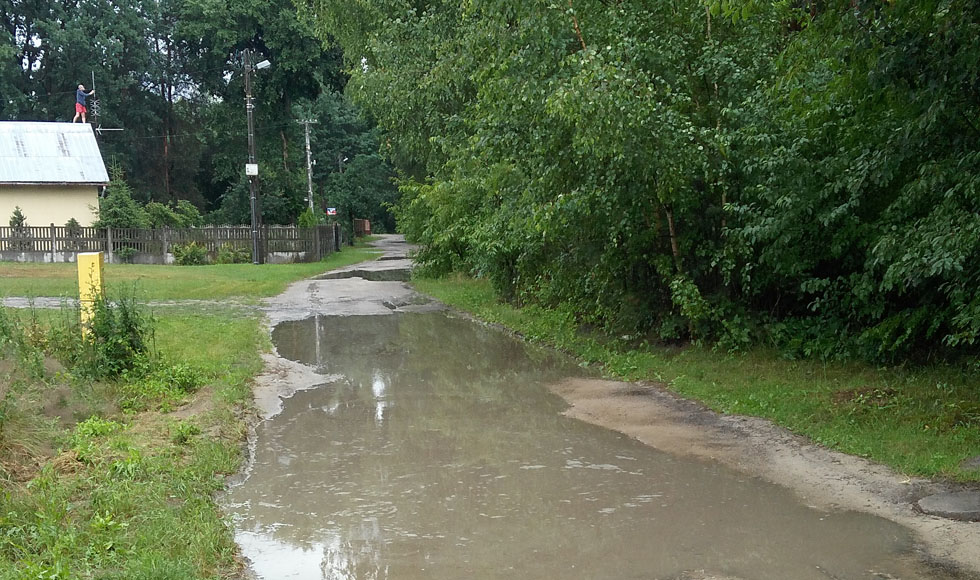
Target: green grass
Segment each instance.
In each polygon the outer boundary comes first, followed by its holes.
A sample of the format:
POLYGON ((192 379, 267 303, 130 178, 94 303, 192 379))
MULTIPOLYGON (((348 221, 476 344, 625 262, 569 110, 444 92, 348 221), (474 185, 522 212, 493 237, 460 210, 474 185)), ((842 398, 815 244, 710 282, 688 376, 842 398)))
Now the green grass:
POLYGON ((980 482, 980 470, 963 471, 960 466, 963 460, 980 454, 980 376, 974 371, 945 367, 920 369, 878 368, 861 364, 786 360, 776 352, 759 349, 737 355, 696 347, 681 349, 629 344, 607 337, 581 334, 570 313, 533 307, 518 309, 499 302, 488 283, 456 276, 448 279, 421 279, 413 281, 418 290, 488 321, 498 323, 534 341, 550 344, 602 369, 612 377, 627 380, 659 381, 681 395, 703 401, 718 412, 762 416, 827 446, 887 464, 907 474, 980 482))
MULTIPOLYGON (((244 434, 242 411, 249 406, 249 379, 262 368, 259 353, 267 344, 258 316, 232 316, 228 310, 209 313, 158 312, 155 339, 162 366, 176 364, 192 369, 202 380, 195 390, 173 401, 156 400, 176 409, 187 404, 198 410, 179 419, 151 404, 145 412, 124 412, 107 405, 93 418, 47 433, 52 450, 60 448, 27 483, 7 480, 0 502, 0 578, 215 578, 237 571, 236 549, 231 532, 223 523, 212 497, 224 485, 218 475, 235 473, 241 462, 241 441, 244 434)), ((43 391, 55 386, 68 389, 66 406, 100 395, 108 400, 126 391, 119 385, 94 385, 79 381, 59 385, 60 377, 51 375, 18 385, 21 401, 42 401, 43 391)), ((17 412, 45 421, 42 410, 26 403, 17 412)), ((2 438, 6 444, 24 439, 8 429, 2 438)), ((42 312, 41 323, 55 318, 42 312)))
MULTIPOLYGON (((112 381, 93 381, 76 374, 70 363, 54 359, 65 328, 77 330, 77 313, 71 310, 0 309, 0 578, 208 579, 241 577, 241 566, 232 534, 213 499, 224 486, 223 476, 239 471, 247 420, 251 407, 251 380, 263 368, 260 353, 270 347, 260 313, 241 304, 221 305, 180 304, 152 308, 153 354, 145 369, 112 381)), ((235 297, 250 299, 275 294, 294 280, 376 256, 375 252, 350 248, 322 263, 278 266, 219 266, 203 267, 109 266, 108 276, 137 283, 137 293, 159 301, 235 297)), ((70 288, 77 274, 65 265, 1 265, 5 294, 57 295, 56 288, 70 288)))
MULTIPOLYGON (((278 295, 290 283, 334 269, 371 259, 379 255, 376 250, 360 245, 332 254, 321 262, 288 264, 241 264, 182 266, 107 264, 104 272, 106 284, 110 288, 137 285, 142 300, 219 300, 233 298, 254 299, 278 295)), ((0 263, 0 296, 55 297, 78 297, 78 277, 76 264, 0 263)))

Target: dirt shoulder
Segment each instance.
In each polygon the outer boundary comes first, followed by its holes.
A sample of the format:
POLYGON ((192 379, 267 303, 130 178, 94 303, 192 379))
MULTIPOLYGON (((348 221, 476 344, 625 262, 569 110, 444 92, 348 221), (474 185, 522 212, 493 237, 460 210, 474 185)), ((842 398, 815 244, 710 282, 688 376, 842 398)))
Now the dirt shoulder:
POLYGON ((918 536, 924 559, 972 574, 980 574, 980 523, 961 522, 923 514, 914 508, 916 500, 931 494, 958 489, 955 485, 902 476, 885 467, 860 458, 826 449, 759 418, 718 414, 695 402, 678 397, 661 385, 584 379, 569 379, 551 386, 552 391, 564 398, 570 405, 566 415, 623 433, 664 452, 718 462, 752 476, 756 476, 793 490, 810 506, 825 510, 854 510, 886 518, 910 529, 918 536))

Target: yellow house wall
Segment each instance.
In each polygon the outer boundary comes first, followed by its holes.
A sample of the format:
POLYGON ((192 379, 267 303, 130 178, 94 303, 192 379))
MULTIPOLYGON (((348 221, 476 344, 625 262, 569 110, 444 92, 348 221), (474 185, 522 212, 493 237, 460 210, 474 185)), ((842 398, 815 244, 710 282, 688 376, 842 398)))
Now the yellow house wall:
POLYGON ((98 208, 98 186, 28 186, 0 185, 0 225, 7 226, 15 207, 19 206, 26 219, 29 226, 47 226, 51 224, 62 227, 71 218, 75 218, 81 226, 90 226, 97 216, 92 208, 98 208))

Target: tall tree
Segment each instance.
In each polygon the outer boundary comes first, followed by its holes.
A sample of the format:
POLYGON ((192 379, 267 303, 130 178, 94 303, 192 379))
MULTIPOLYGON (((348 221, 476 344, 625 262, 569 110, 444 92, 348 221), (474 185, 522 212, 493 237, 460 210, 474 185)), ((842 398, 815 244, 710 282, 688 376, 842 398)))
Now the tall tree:
MULTIPOLYGON (((244 165, 247 158, 242 53, 248 49, 273 62, 272 68, 254 72, 254 98, 256 105, 256 132, 265 222, 290 223, 306 205, 304 138, 293 118, 293 103, 316 102, 321 96, 342 91, 346 82, 339 48, 325 48, 307 19, 299 16, 289 0, 234 2, 227 0, 69 0, 65 2, 28 2, 24 0, 0 0, 0 119, 65 120, 72 118, 75 86, 89 83, 94 71, 99 106, 98 125, 123 131, 105 132, 98 137, 105 157, 119 162, 138 200, 171 202, 189 200, 206 210, 222 210, 211 217, 240 223, 249 221, 244 165)), ((356 141, 371 128, 345 122, 337 127, 322 126, 324 131, 356 131, 347 141, 356 141)))
POLYGON ((971 290, 980 282, 977 201, 980 12, 969 0, 850 1, 763 3, 756 0, 636 2, 580 0, 559 3, 366 0, 351 12, 338 0, 308 0, 322 34, 331 34, 343 44, 351 77, 347 92, 380 122, 386 152, 403 171, 400 226, 422 244, 421 262, 434 271, 463 269, 489 277, 504 297, 562 306, 581 319, 667 340, 707 338, 731 345, 770 339, 796 352, 889 359, 919 353, 972 352, 980 331, 980 304, 971 290))

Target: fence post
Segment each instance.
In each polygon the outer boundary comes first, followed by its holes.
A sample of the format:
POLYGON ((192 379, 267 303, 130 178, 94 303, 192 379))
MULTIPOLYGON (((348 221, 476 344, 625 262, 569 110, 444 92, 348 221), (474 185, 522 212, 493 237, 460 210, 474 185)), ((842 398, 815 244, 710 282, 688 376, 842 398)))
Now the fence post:
POLYGON ((263 225, 260 230, 259 243, 259 260, 260 264, 265 264, 268 260, 269 247, 270 235, 269 236, 270 228, 268 225, 263 225))
POLYGON ((107 259, 108 263, 114 263, 114 252, 112 236, 112 228, 107 226, 106 231, 107 238, 106 239, 106 252, 108 260, 107 259))
POLYGON ((161 235, 162 245, 162 254, 161 258, 164 265, 166 265, 166 256, 168 252, 169 247, 168 238, 169 226, 163 226, 161 235))
POLYGON ((55 263, 56 259, 55 255, 56 247, 56 229, 54 223, 50 223, 51 241, 51 262, 55 263))
POLYGON ((314 257, 314 261, 319 261, 323 259, 320 243, 320 225, 318 224, 314 226, 313 234, 314 232, 313 241, 314 247, 312 253, 314 257))

